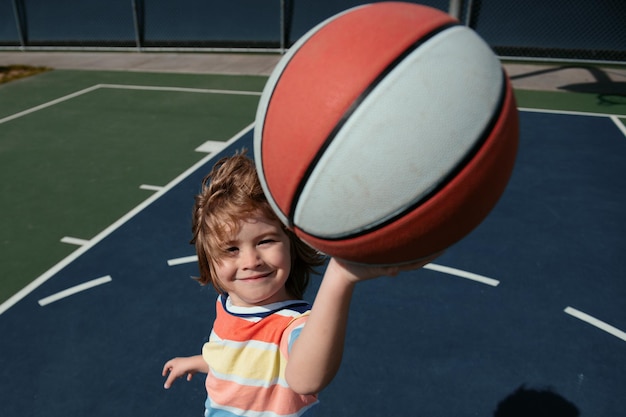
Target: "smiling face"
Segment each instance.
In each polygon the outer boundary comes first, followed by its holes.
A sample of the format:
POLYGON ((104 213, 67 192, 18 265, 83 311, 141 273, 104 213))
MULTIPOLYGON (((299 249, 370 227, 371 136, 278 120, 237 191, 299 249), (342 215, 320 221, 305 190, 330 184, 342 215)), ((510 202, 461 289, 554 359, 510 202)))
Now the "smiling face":
POLYGON ((236 229, 222 245, 220 256, 216 257, 214 268, 220 286, 231 298, 232 303, 237 306, 258 306, 291 299, 285 287, 291 267, 290 242, 280 223, 258 214, 249 218, 239 221, 236 229))

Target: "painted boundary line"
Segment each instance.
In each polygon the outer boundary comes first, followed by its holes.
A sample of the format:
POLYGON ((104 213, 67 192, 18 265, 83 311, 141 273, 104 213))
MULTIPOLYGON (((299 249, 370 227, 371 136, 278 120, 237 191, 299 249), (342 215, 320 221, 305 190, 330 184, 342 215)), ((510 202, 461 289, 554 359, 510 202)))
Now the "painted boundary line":
POLYGON ((429 263, 423 266, 423 268, 451 275, 453 275, 495 287, 499 285, 500 281, 473 273, 458 269, 441 265, 429 263))
POLYGON ((216 153, 222 150, 224 146, 223 147, 223 142, 219 141, 218 141, 209 140, 204 143, 195 149, 196 152, 207 153, 216 153))
POLYGON ((523 108, 518 108, 519 111, 535 113, 559 114, 562 115, 586 116, 591 117, 600 117, 609 118, 623 134, 626 138, 626 127, 620 119, 626 119, 626 115, 613 114, 588 112, 574 111, 555 110, 545 109, 523 108))
MULTIPOLYGON (((159 191, 152 195, 122 217, 95 236, 86 244, 77 249, 50 269, 27 285, 0 305, 0 316, 10 308, 48 280, 61 270, 101 241, 158 199, 185 179, 202 166, 216 156, 213 154, 209 154, 181 174, 165 186, 159 191)), ((224 144, 228 146, 238 140, 247 133, 254 127, 254 121, 224 144)))
POLYGON ((610 118, 615 124, 625 137, 626 137, 626 127, 622 121, 620 120, 619 116, 612 115, 610 118))
POLYGON ((557 114, 566 115, 585 116, 596 117, 619 118, 626 118, 626 115, 605 113, 599 113, 578 111, 558 110, 549 109, 531 108, 519 107, 517 111, 524 112, 538 113, 557 114))
POLYGON ((167 262, 168 266, 173 266, 190 263, 197 262, 198 260, 197 255, 190 255, 192 256, 188 256, 179 258, 169 259, 167 262))
POLYGON ((576 309, 571 307, 564 308, 564 312, 589 324, 614 336, 626 342, 626 332, 622 331, 611 325, 585 313, 576 309))
POLYGON ((96 90, 100 88, 100 85, 95 85, 90 87, 56 99, 40 105, 31 108, 4 118, 0 119, 0 124, 16 119, 20 117, 28 115, 35 112, 71 99, 96 90))
POLYGON ((70 296, 86 290, 112 281, 110 274, 106 276, 89 281, 83 283, 69 288, 41 299, 38 302, 42 307, 70 296))
POLYGON ((159 191, 164 187, 160 186, 152 185, 148 184, 142 184, 138 187, 143 190, 154 191, 159 191))
POLYGON ((177 87, 128 85, 118 84, 97 84, 92 86, 58 98, 56 99, 31 108, 0 119, 0 124, 31 114, 38 111, 91 92, 100 89, 120 89, 133 90, 154 91, 179 92, 213 94, 230 95, 246 95, 261 96, 261 92, 231 90, 208 89, 177 87))
POLYGON ((63 243, 75 245, 77 246, 81 246, 86 244, 89 243, 89 240, 85 239, 78 238, 74 237, 66 236, 59 240, 63 243))
POLYGON ((256 92, 240 90, 231 90, 209 89, 178 87, 154 86, 125 85, 123 84, 99 84, 100 88, 123 89, 132 90, 155 91, 178 92, 200 93, 211 94, 238 95, 244 95, 261 96, 262 92, 256 92))

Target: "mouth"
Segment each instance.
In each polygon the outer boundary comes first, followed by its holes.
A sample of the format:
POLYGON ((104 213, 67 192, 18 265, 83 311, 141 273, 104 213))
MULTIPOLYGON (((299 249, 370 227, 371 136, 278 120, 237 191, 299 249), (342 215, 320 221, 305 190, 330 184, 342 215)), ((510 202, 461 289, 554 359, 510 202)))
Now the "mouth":
POLYGON ((238 279, 239 281, 250 282, 258 281, 266 278, 270 276, 271 275, 271 271, 267 273, 254 275, 249 277, 241 278, 238 279))

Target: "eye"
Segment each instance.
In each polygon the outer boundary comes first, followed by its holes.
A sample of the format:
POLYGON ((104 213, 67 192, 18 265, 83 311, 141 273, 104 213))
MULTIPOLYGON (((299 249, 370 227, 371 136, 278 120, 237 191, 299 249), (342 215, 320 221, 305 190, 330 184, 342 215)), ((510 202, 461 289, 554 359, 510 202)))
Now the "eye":
POLYGON ((259 240, 259 245, 262 245, 274 243, 276 241, 273 239, 264 239, 260 241, 259 240))
POLYGON ((230 247, 225 248, 224 252, 229 255, 236 254, 238 250, 238 247, 232 246, 230 247))

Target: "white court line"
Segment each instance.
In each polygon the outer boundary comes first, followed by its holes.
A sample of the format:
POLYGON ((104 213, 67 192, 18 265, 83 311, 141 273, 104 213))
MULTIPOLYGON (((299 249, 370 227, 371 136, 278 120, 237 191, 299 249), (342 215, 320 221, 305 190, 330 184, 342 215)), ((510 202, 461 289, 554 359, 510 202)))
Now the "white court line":
POLYGON ((41 299, 38 302, 41 307, 45 306, 49 304, 60 300, 67 297, 86 290, 109 282, 113 279, 108 275, 103 277, 92 280, 75 286, 41 299))
POLYGON ((59 98, 51 101, 26 110, 1 119, 0 120, 0 124, 4 123, 35 112, 40 110, 60 103, 79 96, 93 91, 101 87, 99 85, 95 85, 76 92, 59 98))
MULTIPOLYGON (((621 121, 619 116, 612 115, 610 118, 622 133, 625 137, 626 135, 626 127, 621 121)), ((622 117, 626 117, 626 116, 622 116, 622 117)))
POLYGON ((469 272, 458 269, 440 265, 436 264, 429 263, 422 267, 425 269, 433 270, 439 272, 457 276, 475 281, 481 283, 492 286, 498 286, 500 282, 498 280, 490 278, 469 272))
POLYGON ((89 240, 72 237, 66 236, 59 240, 63 243, 65 243, 80 246, 84 245, 90 242, 89 241, 89 240))
POLYGON ((593 317, 572 307, 568 307, 564 309, 564 312, 583 321, 596 327, 622 340, 626 341, 626 332, 622 331, 611 325, 607 323, 593 317))
POLYGON ((143 190, 155 191, 159 191, 163 189, 163 187, 161 186, 150 185, 146 184, 142 184, 139 188, 143 190))
POLYGON ((195 149, 196 152, 207 153, 216 153, 220 151, 224 148, 224 142, 220 141, 215 141, 209 140, 195 149))
POLYGON ((539 113, 555 114, 566 115, 585 116, 598 117, 609 117, 607 118, 616 117, 626 117, 626 116, 622 115, 614 114, 602 113, 586 112, 578 111, 556 110, 549 109, 531 108, 523 108, 521 107, 517 109, 524 112, 539 113))
POLYGON ((194 256, 190 256, 184 257, 171 259, 167 261, 168 266, 174 266, 182 264, 191 263, 197 262, 198 260, 197 255, 192 255, 194 256))
POLYGON ((242 95, 261 96, 262 92, 230 90, 190 88, 180 87, 150 86, 128 85, 110 84, 98 84, 70 94, 20 112, 0 119, 0 124, 10 121, 60 103, 101 88, 134 90, 155 91, 184 92, 212 94, 235 95, 242 95))
POLYGON ((237 95, 246 95, 261 96, 262 92, 247 91, 239 90, 231 90, 209 89, 194 88, 176 87, 154 86, 126 85, 114 84, 99 84, 100 88, 123 89, 132 90, 155 91, 184 92, 214 94, 237 95))
MULTIPOLYGON (((195 171, 212 159, 215 155, 209 154, 182 173, 168 184, 160 191, 155 193, 101 232, 90 240, 88 244, 84 245, 77 249, 43 274, 27 285, 0 305, 0 315, 6 311, 61 270, 119 228, 123 225, 189 176, 195 171)), ((239 139, 254 127, 254 122, 243 129, 226 143, 227 146, 239 139)))

